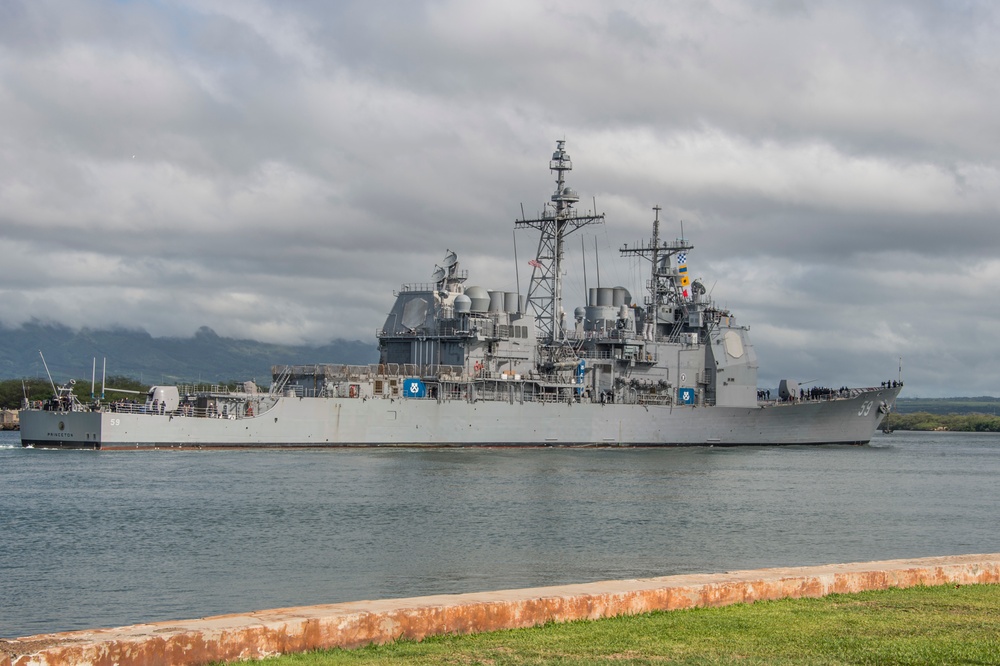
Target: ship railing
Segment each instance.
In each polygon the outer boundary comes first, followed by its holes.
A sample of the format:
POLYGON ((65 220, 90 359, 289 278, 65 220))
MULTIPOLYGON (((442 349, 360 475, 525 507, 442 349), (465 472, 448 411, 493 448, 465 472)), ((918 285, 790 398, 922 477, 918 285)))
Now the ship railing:
POLYGON ((45 411, 60 412, 64 413, 92 411, 93 406, 79 402, 75 397, 71 404, 61 403, 57 403, 50 400, 44 401, 31 401, 26 409, 32 410, 35 409, 45 411))
MULTIPOLYGON (((400 286, 399 293, 414 292, 431 292, 436 290, 436 283, 418 282, 419 283, 405 283, 400 286)), ((397 292, 394 296, 399 294, 397 292)))
POLYGON ((578 355, 582 358, 597 360, 611 360, 614 356, 611 350, 581 350, 578 355))
POLYGON ((672 396, 668 393, 648 394, 650 393, 639 393, 636 397, 635 404, 658 405, 669 405, 673 400, 672 396))
POLYGON ((396 363, 384 363, 380 364, 374 364, 369 368, 372 368, 372 374, 382 377, 396 377, 400 375, 400 364, 396 363))
POLYGON ((415 329, 409 329, 404 332, 396 332, 391 330, 381 329, 376 329, 375 334, 378 339, 393 338, 412 340, 415 335, 430 335, 431 331, 422 326, 415 329))
POLYGON ((300 380, 304 380, 308 383, 362 382, 376 379, 418 377, 428 379, 442 378, 446 379, 463 378, 468 374, 464 366, 445 364, 414 364, 382 363, 362 365, 323 364, 303 366, 272 366, 272 373, 275 378, 275 385, 283 386, 290 381, 292 386, 301 385, 300 380))
POLYGON ((197 407, 186 403, 170 415, 180 417, 203 418, 214 418, 234 420, 240 420, 246 418, 252 418, 253 414, 244 413, 242 409, 237 408, 231 409, 220 409, 212 405, 205 407, 197 407))
POLYGON ((253 382, 247 382, 234 388, 228 385, 212 384, 176 384, 177 388, 180 395, 185 396, 203 394, 224 395, 241 395, 256 392, 256 386, 253 390, 247 391, 247 385, 253 382))
POLYGON ((643 336, 630 329, 624 329, 610 328, 605 330, 596 330, 584 331, 582 335, 577 335, 572 331, 567 332, 566 338, 569 340, 580 341, 606 341, 610 340, 617 341, 634 341, 639 344, 645 340, 643 336))
POLYGON ((277 384, 282 377, 286 377, 285 382, 307 378, 319 380, 319 379, 345 381, 352 380, 356 381, 367 375, 369 366, 365 365, 323 364, 314 364, 310 365, 290 365, 272 366, 272 376, 277 384))
MULTIPOLYGON (((412 340, 415 335, 424 335, 438 337, 467 338, 473 336, 474 332, 465 323, 438 323, 434 328, 420 327, 411 331, 397 332, 383 328, 375 330, 375 335, 378 339, 393 338, 412 340)), ((496 329, 494 323, 489 322, 489 330, 484 329, 481 320, 479 332, 486 337, 492 337, 496 329)), ((511 326, 503 325, 508 329, 506 333, 498 334, 498 337, 511 338, 510 331, 511 326)), ((506 315, 510 313, 491 314, 487 315, 494 317, 506 315)))
MULTIPOLYGON (((416 283, 410 283, 402 284, 400 288, 400 292, 424 291, 436 291, 440 282, 420 282, 416 283)), ((457 270, 455 274, 447 279, 453 280, 457 279, 462 280, 468 280, 468 270, 457 270)))
POLYGON ((136 414, 161 415, 172 415, 180 411, 170 411, 162 410, 158 404, 155 408, 143 402, 127 402, 123 403, 117 402, 105 404, 105 410, 113 413, 136 414))
POLYGON ((809 402, 813 403, 817 402, 847 400, 853 399, 865 393, 883 391, 895 387, 887 386, 881 387, 846 387, 839 389, 833 389, 827 394, 811 395, 808 391, 803 395, 798 395, 786 400, 776 396, 769 399, 759 399, 758 403, 764 405, 788 405, 801 402, 809 402))
POLYGON ((459 337, 467 337, 471 335, 471 332, 467 326, 459 324, 439 324, 438 331, 438 335, 442 336, 459 337))
MULTIPOLYGON (((153 408, 142 403, 110 403, 103 406, 103 410, 112 413, 146 415, 153 416, 158 415, 176 417, 209 418, 226 418, 234 420, 254 417, 253 413, 246 413, 245 408, 236 404, 232 408, 226 404, 221 408, 211 404, 205 407, 199 407, 189 403, 182 403, 176 410, 168 411, 153 408)), ((262 415, 266 410, 263 405, 259 405, 262 415)))
POLYGON ((462 365, 439 364, 408 364, 386 363, 384 364, 373 364, 367 367, 369 374, 374 377, 384 378, 395 377, 452 380, 466 377, 465 369, 462 365))
POLYGON ((567 402, 578 403, 584 402, 588 403, 592 402, 592 399, 582 394, 578 395, 574 387, 565 387, 565 390, 561 390, 557 392, 548 392, 526 393, 524 397, 524 402, 530 402, 550 404, 566 404, 567 402))
POLYGON ((369 365, 344 365, 342 372, 351 381, 361 381, 369 378, 369 365))
POLYGON ((145 413, 145 404, 125 401, 119 401, 106 404, 105 410, 116 413, 129 413, 127 414, 141 413, 145 413))

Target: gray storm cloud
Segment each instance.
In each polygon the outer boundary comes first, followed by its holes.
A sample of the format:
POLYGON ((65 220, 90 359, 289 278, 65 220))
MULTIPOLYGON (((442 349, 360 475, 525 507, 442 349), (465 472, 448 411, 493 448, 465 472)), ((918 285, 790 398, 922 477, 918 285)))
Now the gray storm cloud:
MULTIPOLYGON (((0 4, 0 297, 0 322, 10 327, 34 319, 73 326, 142 328, 154 335, 187 336, 206 324, 222 335, 315 344, 339 337, 372 341, 399 283, 424 281, 449 247, 480 285, 514 289, 513 219, 539 210, 554 186, 546 164, 556 139, 566 138, 575 166, 569 181, 582 195, 581 206, 606 212, 608 223, 583 238, 592 281, 597 245, 603 279, 643 293, 644 268, 616 258, 618 246, 645 238, 657 203, 667 232, 694 241, 690 267, 750 329, 760 357, 762 386, 787 376, 833 386, 895 379, 901 356, 910 396, 1000 394, 1000 384, 986 369, 1000 359, 994 294, 1000 279, 1000 126, 997 121, 1000 10, 991 2, 596 2, 145 2, 10 0, 0 4)), ((570 310, 583 296, 578 268, 567 282, 570 310)), ((517 237, 519 262, 525 265, 536 239, 517 237)), ((567 263, 582 267, 581 242, 573 239, 567 263)))

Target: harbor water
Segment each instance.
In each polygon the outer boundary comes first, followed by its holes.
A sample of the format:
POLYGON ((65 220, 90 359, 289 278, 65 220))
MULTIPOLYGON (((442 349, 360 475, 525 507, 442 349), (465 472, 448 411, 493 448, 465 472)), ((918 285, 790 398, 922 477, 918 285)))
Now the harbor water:
POLYGON ((0 637, 203 616, 286 606, 742 569, 1000 551, 995 515, 1000 499, 1000 436, 991 434, 909 433, 880 434, 867 446, 646 449, 400 449, 94 452, 21 449, 17 432, 0 435, 0 637))

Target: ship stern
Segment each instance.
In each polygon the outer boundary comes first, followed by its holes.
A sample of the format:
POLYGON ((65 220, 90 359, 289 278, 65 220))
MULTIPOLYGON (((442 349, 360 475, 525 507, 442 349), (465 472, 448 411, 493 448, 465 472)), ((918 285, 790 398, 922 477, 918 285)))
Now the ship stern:
POLYGON ((78 412, 35 410, 23 410, 20 415, 20 439, 23 447, 63 449, 101 449, 102 414, 98 412, 78 412))

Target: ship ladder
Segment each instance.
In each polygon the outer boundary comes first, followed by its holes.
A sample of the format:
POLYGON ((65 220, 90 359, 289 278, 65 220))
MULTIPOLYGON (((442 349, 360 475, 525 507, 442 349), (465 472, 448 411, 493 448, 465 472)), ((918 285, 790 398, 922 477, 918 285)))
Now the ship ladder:
POLYGON ((284 388, 291 376, 292 372, 292 366, 286 365, 283 370, 273 382, 269 394, 270 397, 274 397, 281 394, 284 388))

